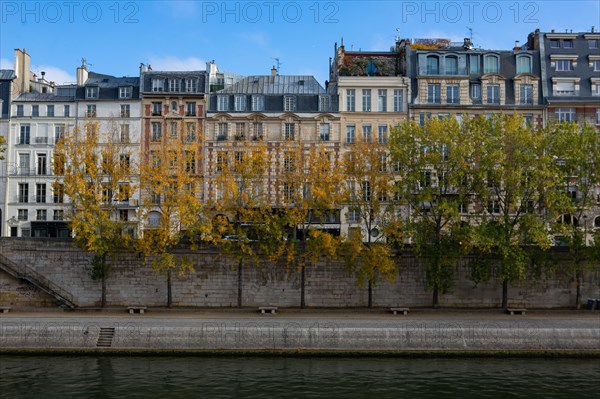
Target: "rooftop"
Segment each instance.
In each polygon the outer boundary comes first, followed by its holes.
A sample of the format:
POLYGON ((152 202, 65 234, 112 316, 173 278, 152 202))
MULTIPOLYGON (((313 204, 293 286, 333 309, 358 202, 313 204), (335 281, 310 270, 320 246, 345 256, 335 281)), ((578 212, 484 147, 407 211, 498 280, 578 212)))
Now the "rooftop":
POLYGON ((313 76, 305 75, 260 75, 258 76, 249 76, 240 80, 224 90, 219 91, 219 93, 268 94, 326 94, 325 90, 313 76))

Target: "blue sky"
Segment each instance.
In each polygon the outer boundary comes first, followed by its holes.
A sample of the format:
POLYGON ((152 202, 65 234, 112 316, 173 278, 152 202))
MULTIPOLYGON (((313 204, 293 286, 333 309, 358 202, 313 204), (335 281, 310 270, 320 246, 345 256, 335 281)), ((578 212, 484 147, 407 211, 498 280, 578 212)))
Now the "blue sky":
POLYGON ((84 57, 93 71, 120 76, 138 74, 139 63, 150 63, 154 70, 204 70, 206 61, 215 60, 220 69, 245 75, 268 74, 277 57, 281 63, 280 74, 314 74, 322 84, 327 79, 329 57, 333 56, 334 43, 343 39, 347 49, 388 50, 397 36, 407 38, 448 38, 458 42, 469 36, 471 27, 474 42, 477 47, 503 49, 512 48, 516 39, 524 43, 528 33, 539 27, 542 31, 558 30, 589 31, 593 25, 600 31, 600 0, 490 1, 469 0, 465 1, 269 1, 86 1, 12 1, 0 0, 0 69, 12 68, 14 48, 26 48, 32 57, 33 72, 46 71, 46 77, 59 83, 74 82, 76 68, 84 57))

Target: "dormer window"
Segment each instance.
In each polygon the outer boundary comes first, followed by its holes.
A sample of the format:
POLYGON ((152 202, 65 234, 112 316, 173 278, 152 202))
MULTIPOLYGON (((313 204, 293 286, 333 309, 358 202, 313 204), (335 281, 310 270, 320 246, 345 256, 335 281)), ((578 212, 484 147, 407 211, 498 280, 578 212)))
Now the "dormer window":
POLYGON ((499 73, 499 60, 497 56, 493 55, 485 55, 484 58, 484 71, 483 71, 485 74, 490 73, 499 73))
POLYGON ((252 95, 252 111, 264 111, 264 97, 261 95, 252 95))
POLYGON ((132 88, 131 86, 128 86, 124 87, 119 87, 119 98, 122 99, 128 99, 132 97, 132 88))
POLYGON ((435 75, 439 74, 439 58, 436 56, 429 55, 431 56, 427 56, 427 74, 430 75, 435 75))
POLYGON ((453 56, 449 56, 445 58, 445 74, 448 75, 457 75, 458 73, 458 61, 457 57, 453 56))
POLYGON ((186 79, 186 92, 189 92, 194 93, 198 91, 198 80, 196 79, 186 79))
POLYGON ((152 92, 163 92, 164 90, 164 80, 162 79, 152 79, 152 92))
POLYGON ((294 96, 285 96, 284 99, 284 111, 287 112, 291 112, 295 111, 295 105, 296 105, 294 96))
POLYGON ((229 109, 229 96, 225 95, 219 95, 217 98, 217 111, 228 111, 229 109))
POLYGON ((86 99, 97 99, 98 97, 99 88, 96 86, 88 86, 90 87, 86 87, 86 99))
POLYGON ((234 109, 235 111, 239 111, 241 112, 246 111, 246 96, 244 95, 235 95, 234 98, 235 102, 234 105, 234 109))
POLYGON ((320 97, 319 95, 319 112, 329 112, 330 108, 330 100, 329 96, 325 95, 321 95, 320 97))
POLYGON ((172 92, 179 92, 180 90, 180 83, 179 79, 170 79, 169 82, 169 91, 172 92))
POLYGON ((532 65, 531 58, 530 56, 522 55, 518 55, 516 59, 517 66, 516 70, 517 74, 530 73, 532 72, 532 65))

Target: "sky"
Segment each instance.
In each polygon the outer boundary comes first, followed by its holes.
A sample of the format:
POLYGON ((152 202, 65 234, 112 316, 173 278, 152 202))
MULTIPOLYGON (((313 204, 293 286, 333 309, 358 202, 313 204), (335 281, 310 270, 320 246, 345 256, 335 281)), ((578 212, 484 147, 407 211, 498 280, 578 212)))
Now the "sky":
POLYGON ((328 77, 329 58, 334 56, 334 44, 343 41, 347 50, 380 51, 390 49, 396 38, 445 38, 462 42, 463 38, 472 36, 475 46, 488 49, 511 49, 517 39, 523 44, 534 29, 581 32, 600 29, 600 0, 488 1, 471 0, 461 1, 315 1, 278 1, 274 0, 256 1, 132 1, 102 0, 12 1, 0 0, 0 69, 13 69, 14 48, 25 48, 31 56, 31 69, 37 73, 45 70, 47 79, 60 84, 75 82, 75 71, 84 58, 91 71, 117 76, 138 76, 140 63, 150 64, 154 70, 204 70, 206 61, 214 60, 221 71, 228 71, 243 75, 269 74, 272 66, 279 62, 281 75, 314 75, 322 85, 328 77))

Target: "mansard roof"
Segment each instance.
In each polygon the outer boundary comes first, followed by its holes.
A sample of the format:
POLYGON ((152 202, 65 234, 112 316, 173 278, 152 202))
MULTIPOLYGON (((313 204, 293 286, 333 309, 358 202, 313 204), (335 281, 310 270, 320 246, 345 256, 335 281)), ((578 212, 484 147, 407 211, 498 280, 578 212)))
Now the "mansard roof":
POLYGON ((257 75, 244 78, 225 89, 219 91, 218 93, 231 94, 253 94, 276 95, 283 95, 287 94, 298 95, 309 94, 307 95, 322 94, 327 94, 325 90, 313 76, 305 75, 257 75))

